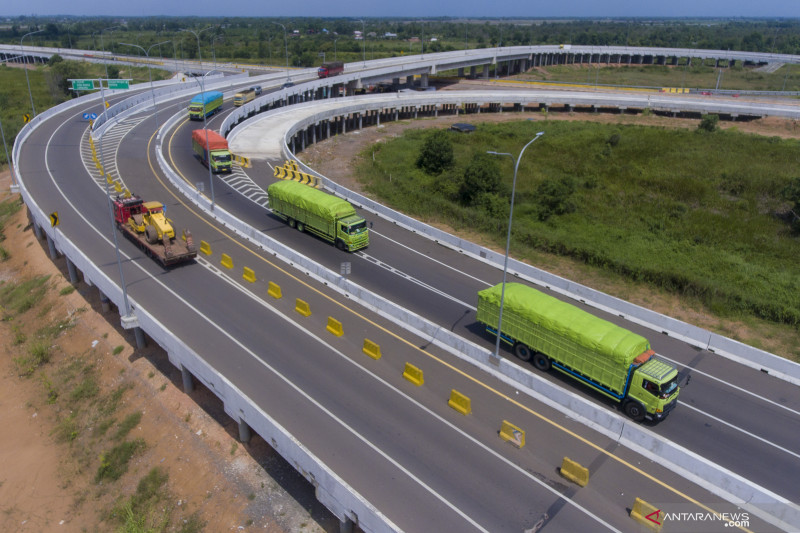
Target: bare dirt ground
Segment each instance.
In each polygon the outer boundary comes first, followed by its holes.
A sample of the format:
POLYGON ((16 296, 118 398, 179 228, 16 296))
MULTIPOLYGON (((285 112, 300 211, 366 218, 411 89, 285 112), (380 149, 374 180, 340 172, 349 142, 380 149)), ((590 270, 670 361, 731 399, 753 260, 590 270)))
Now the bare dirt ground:
MULTIPOLYGON (((298 532, 338 531, 338 520, 316 501, 312 487, 256 434, 248 444, 239 443, 237 425, 226 416, 219 401, 200 385, 189 395, 183 393, 180 372, 170 364, 164 351, 151 342, 144 350, 137 350, 132 335, 120 328, 118 310, 102 311, 98 291, 82 282, 71 292, 63 258, 52 263, 45 244, 36 241, 23 206, 5 226, 3 248, 11 256, 0 264, 0 288, 37 276, 49 275, 48 290, 32 309, 17 316, 0 306, 0 480, 0 531, 31 532, 115 531, 120 525, 107 517, 117 501, 135 493, 139 480, 153 467, 161 467, 168 475, 168 495, 160 504, 162 509, 169 509, 169 525, 155 531, 227 531, 248 530, 298 532), (112 438, 97 436, 98 419, 89 427, 76 427, 74 440, 59 443, 58 434, 74 408, 75 389, 60 388, 59 377, 77 363, 96 374, 99 387, 93 401, 79 409, 91 410, 114 389, 125 389, 108 435, 131 413, 142 412, 142 418, 126 439, 143 438, 147 448, 133 456, 128 472, 116 481, 94 482, 101 455, 116 443, 112 438), (29 376, 23 376, 19 362, 41 328, 54 323, 69 324, 52 340, 50 360, 29 376)), ((10 180, 7 172, 0 176, 0 190, 9 191, 10 180)), ((2 193, 0 200, 19 201, 18 197, 2 193)))

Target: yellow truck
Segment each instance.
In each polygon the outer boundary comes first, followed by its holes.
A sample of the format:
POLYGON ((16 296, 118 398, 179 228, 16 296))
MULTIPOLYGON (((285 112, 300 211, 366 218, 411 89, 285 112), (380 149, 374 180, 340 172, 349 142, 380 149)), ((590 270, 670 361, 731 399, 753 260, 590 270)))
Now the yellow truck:
POLYGON ((234 99, 234 106, 238 107, 243 105, 248 102, 252 101, 255 98, 256 94, 255 88, 251 87, 235 94, 234 99))

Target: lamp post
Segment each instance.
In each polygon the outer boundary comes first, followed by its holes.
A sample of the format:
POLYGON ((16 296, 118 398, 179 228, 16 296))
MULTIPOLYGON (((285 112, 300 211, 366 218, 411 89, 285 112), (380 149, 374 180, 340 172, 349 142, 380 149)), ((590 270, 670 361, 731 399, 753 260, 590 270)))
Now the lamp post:
POLYGON ((217 36, 212 38, 211 47, 212 45, 212 54, 214 63, 214 67, 213 71, 217 69, 217 65, 215 52, 215 48, 214 43, 218 40, 220 40, 224 38, 224 36, 217 36))
MULTIPOLYGON (((113 30, 120 27, 118 24, 117 26, 113 26, 108 28, 106 28, 100 31, 101 43, 101 48, 103 52, 103 56, 105 56, 105 54, 103 38, 103 32, 109 30, 113 33, 113 30)), ((104 63, 105 69, 106 79, 108 79, 108 75, 107 62, 105 57, 104 58, 104 63)))
POLYGON ((285 50, 286 56, 286 66, 287 82, 289 79, 289 74, 288 51, 288 47, 287 32, 286 28, 283 24, 275 22, 271 22, 274 24, 278 25, 282 27, 284 31, 285 50))
MULTIPOLYGON (((501 337, 505 289, 507 274, 510 245, 513 214, 513 210, 518 167, 522 156, 528 146, 529 146, 545 133, 543 131, 536 133, 535 137, 524 146, 516 160, 513 177, 507 238, 506 248, 504 261, 503 276, 497 332, 497 337, 494 356, 499 359, 499 353, 501 337)), ((509 153, 501 153, 494 151, 488 151, 487 154, 507 156, 513 159, 513 155, 509 153)))
POLYGON ((39 30, 25 34, 20 40, 20 46, 23 59, 25 66, 24 71, 25 69, 26 81, 27 83, 32 111, 34 118, 36 114, 28 75, 27 62, 26 56, 24 52, 22 43, 25 37, 38 33, 45 31, 44 29, 39 30))
POLYGON ((338 60, 337 59, 337 47, 336 43, 339 39, 338 36, 335 40, 334 38, 334 61, 338 60))
POLYGON ((365 22, 361 19, 357 20, 362 23, 362 31, 363 53, 363 67, 367 66, 366 65, 366 47, 365 49, 366 43, 365 22))
POLYGON ((152 45, 146 50, 142 47, 136 44, 124 43, 118 43, 121 45, 134 47, 139 49, 143 51, 145 55, 148 60, 148 71, 152 97, 155 113, 156 123, 158 123, 157 108, 154 92, 153 84, 152 80, 151 69, 149 59, 149 51, 154 47, 171 42, 169 40, 161 42, 152 45))
POLYGON ((184 32, 190 32, 196 37, 198 49, 198 55, 200 66, 201 71, 202 69, 202 59, 200 43, 199 37, 199 33, 203 33, 202 32, 212 28, 212 26, 209 26, 197 32, 190 29, 184 29, 178 30, 184 32))

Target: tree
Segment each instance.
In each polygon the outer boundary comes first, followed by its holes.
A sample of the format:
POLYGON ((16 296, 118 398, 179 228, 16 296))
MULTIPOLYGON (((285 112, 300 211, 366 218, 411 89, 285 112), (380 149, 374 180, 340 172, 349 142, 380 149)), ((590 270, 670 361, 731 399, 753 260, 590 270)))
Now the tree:
POLYGON ((451 168, 454 162, 453 148, 446 130, 439 130, 428 135, 424 143, 416 162, 416 166, 428 173, 435 175, 439 175, 445 170, 451 168))
POLYGON ((715 114, 708 114, 703 116, 699 125, 698 126, 698 131, 714 132, 719 129, 719 116, 715 114))
POLYGON ((501 188, 500 173, 496 158, 488 155, 479 153, 474 155, 471 162, 464 172, 464 178, 459 193, 459 197, 462 203, 466 205, 472 205, 481 197, 487 194, 496 194, 500 192, 501 188))
POLYGON ((559 215, 574 212, 576 208, 574 201, 571 198, 575 190, 575 185, 573 179, 563 176, 560 180, 549 179, 541 183, 538 187, 536 193, 536 202, 538 209, 538 216, 541 221, 545 221, 553 215, 559 215))
POLYGON ((792 228, 796 231, 800 232, 800 177, 795 177, 788 184, 783 191, 782 195, 786 201, 791 202, 789 217, 791 221, 792 228))

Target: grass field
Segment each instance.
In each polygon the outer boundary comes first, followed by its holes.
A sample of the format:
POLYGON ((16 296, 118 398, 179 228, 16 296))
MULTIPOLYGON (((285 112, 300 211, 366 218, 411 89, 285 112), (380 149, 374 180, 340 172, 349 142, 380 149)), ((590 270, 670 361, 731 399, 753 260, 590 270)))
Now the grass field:
POLYGON ((473 156, 491 150, 516 154, 540 128, 547 133, 526 152, 519 168, 511 254, 523 258, 538 250, 567 256, 618 275, 700 300, 714 313, 721 316, 753 316, 796 327, 800 322, 800 268, 797 263, 800 241, 785 218, 790 205, 781 198, 784 187, 795 174, 798 141, 748 135, 729 130, 712 133, 577 122, 481 124, 473 135, 450 133, 456 165, 439 176, 427 175, 414 165, 427 133, 418 129, 365 152, 359 169, 368 190, 390 205, 419 218, 483 233, 490 242, 504 244, 513 167, 511 158, 497 158, 502 185, 499 193, 484 193, 466 206, 458 199, 465 169, 473 156), (554 190, 542 184, 559 184, 560 198, 569 208, 561 214, 544 213, 543 195, 554 190))
POLYGON ((712 63, 703 66, 695 61, 691 67, 685 64, 674 66, 635 65, 631 66, 581 65, 560 65, 543 67, 512 77, 513 79, 576 83, 580 84, 646 87, 665 87, 715 89, 719 79, 719 89, 733 90, 782 91, 800 91, 800 65, 784 65, 773 73, 761 72, 749 67, 722 68, 720 78, 720 69, 712 67, 712 63))

